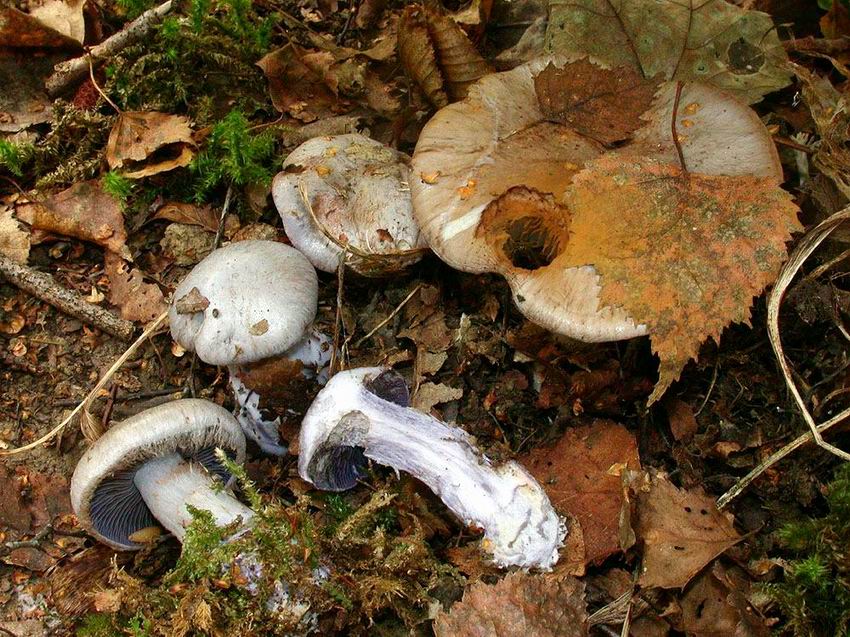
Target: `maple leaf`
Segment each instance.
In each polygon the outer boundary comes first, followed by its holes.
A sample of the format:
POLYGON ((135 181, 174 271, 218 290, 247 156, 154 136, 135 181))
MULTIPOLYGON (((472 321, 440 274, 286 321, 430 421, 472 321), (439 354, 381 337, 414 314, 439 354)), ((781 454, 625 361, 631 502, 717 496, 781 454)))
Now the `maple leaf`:
POLYGON ((791 78, 785 66, 787 57, 770 16, 764 13, 745 10, 721 0, 553 0, 550 4, 550 13, 545 50, 575 58, 587 55, 608 66, 631 65, 648 78, 660 74, 667 80, 698 80, 732 92, 748 103, 758 102, 764 95, 787 85, 791 78))
POLYGON ((609 145, 626 139, 643 124, 641 116, 650 106, 660 82, 647 80, 631 67, 621 67, 611 70, 602 68, 586 59, 582 59, 559 68, 550 62, 533 80, 541 110, 547 119, 568 125, 577 132, 609 145))
POLYGON ((638 584, 648 587, 681 588, 707 564, 724 551, 738 542, 742 538, 735 530, 730 519, 717 509, 714 499, 701 493, 679 489, 662 474, 650 476, 648 488, 641 488, 638 493, 634 528, 638 538, 643 542, 643 562, 638 584))
POLYGON ((774 281, 786 255, 786 243, 800 227, 791 197, 770 178, 689 174, 679 168, 647 158, 609 155, 593 162, 575 177, 568 198, 571 237, 555 261, 562 268, 592 265, 601 278, 600 305, 623 308, 636 322, 648 325, 654 350, 660 358, 659 380, 649 400, 651 405, 675 381, 686 363, 697 356, 700 344, 709 337, 718 342, 722 329, 731 322, 748 322, 752 299, 774 281))
POLYGON ((520 572, 514 572, 492 586, 478 581, 465 591, 462 601, 455 603, 448 613, 442 612, 435 619, 434 630, 437 637, 475 637, 479 636, 506 637, 585 637, 588 632, 583 583, 571 576, 536 575, 520 572))

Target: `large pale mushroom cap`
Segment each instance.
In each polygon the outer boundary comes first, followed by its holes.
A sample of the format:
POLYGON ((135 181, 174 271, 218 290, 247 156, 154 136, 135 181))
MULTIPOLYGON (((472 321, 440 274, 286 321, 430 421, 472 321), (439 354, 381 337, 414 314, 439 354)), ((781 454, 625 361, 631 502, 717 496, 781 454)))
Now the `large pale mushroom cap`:
MULTIPOLYGON (((561 69, 569 61, 559 56, 543 56, 507 72, 486 76, 471 88, 466 99, 441 109, 422 130, 412 159, 410 183, 415 216, 430 247, 443 260, 462 272, 500 272, 508 281, 519 309, 531 320, 551 330, 584 341, 610 341, 647 334, 647 327, 636 323, 619 307, 599 307, 600 279, 591 262, 581 267, 560 266, 557 259, 569 237, 569 220, 564 197, 575 175, 590 161, 607 152, 644 154, 679 164, 670 132, 676 83, 662 83, 651 108, 642 116, 647 123, 635 133, 633 142, 613 151, 558 122, 548 121, 541 108, 533 79, 550 63, 561 69), (489 207, 496 200, 511 188, 530 189, 543 193, 543 204, 526 214, 515 206, 489 207)), ((781 181, 781 168, 769 134, 753 111, 727 93, 708 86, 690 83, 683 85, 677 109, 677 128, 688 171, 710 174, 772 176, 781 181)))
POLYGON ((319 269, 328 272, 336 272, 344 248, 348 246, 352 267, 363 274, 379 274, 394 270, 421 258, 426 246, 413 216, 408 183, 409 157, 359 133, 314 138, 297 147, 284 161, 284 170, 275 177, 272 189, 273 198, 291 242, 319 269), (361 267, 358 257, 369 262, 361 267))
POLYGON ((215 250, 195 267, 176 289, 169 311, 172 338, 187 350, 194 351, 208 364, 225 365, 249 363, 283 353, 301 340, 316 315, 318 298, 318 279, 313 266, 299 251, 287 245, 270 241, 243 241, 215 250))
POLYGON ((214 403, 197 399, 185 399, 153 407, 112 427, 91 446, 81 458, 72 477, 70 493, 72 506, 82 526, 97 539, 119 550, 135 550, 143 547, 129 538, 137 531, 158 524, 134 483, 135 471, 148 460, 174 453, 198 462, 211 472, 224 477, 228 474, 215 458, 214 449, 221 448, 239 464, 244 460, 245 439, 240 426, 228 411, 214 403))

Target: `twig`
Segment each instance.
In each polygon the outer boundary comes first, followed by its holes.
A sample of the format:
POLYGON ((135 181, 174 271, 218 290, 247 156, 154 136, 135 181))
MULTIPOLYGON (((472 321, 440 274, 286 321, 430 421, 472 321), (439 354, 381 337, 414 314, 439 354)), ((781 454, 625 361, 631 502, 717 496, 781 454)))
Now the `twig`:
POLYGON ((125 341, 131 338, 135 328, 132 322, 119 318, 109 311, 86 301, 81 295, 60 285, 48 274, 37 271, 27 266, 16 262, 0 253, 0 275, 10 283, 67 314, 125 341))
POLYGON ((224 202, 219 220, 214 242, 213 248, 217 249, 220 245, 223 235, 225 224, 225 219, 230 206, 232 191, 232 184, 229 184, 226 193, 224 202))
POLYGON ((93 86, 102 98, 120 115, 123 114, 121 110, 108 96, 101 88, 97 82, 94 73, 94 69, 91 56, 87 56, 90 80, 93 86))
POLYGON ((672 138, 683 173, 687 176, 688 172, 687 166, 685 160, 677 132, 676 120, 678 115, 678 111, 683 85, 681 81, 677 81, 674 101, 672 110, 671 125, 672 138))
POLYGON ((807 233, 800 241, 782 269, 768 300, 768 335, 787 386, 794 399, 809 430, 762 462, 718 499, 717 504, 718 508, 725 506, 766 470, 793 451, 810 441, 814 440, 818 445, 845 460, 850 460, 850 454, 823 440, 822 433, 850 416, 850 407, 824 423, 816 425, 794 381, 790 367, 784 354, 779 332, 779 306, 792 280, 808 257, 832 231, 850 218, 850 207, 846 207, 828 218, 807 233))
POLYGON ((40 543, 47 537, 52 534, 54 530, 52 524, 48 523, 37 532, 35 536, 28 540, 10 541, 3 544, 0 548, 5 554, 18 549, 25 548, 40 548, 40 543))
POLYGON ((816 38, 812 36, 786 40, 782 42, 786 51, 791 52, 813 52, 830 55, 846 51, 850 48, 850 38, 840 38, 832 39, 816 38))
POLYGON ((123 49, 145 37, 162 18, 172 10, 172 0, 168 0, 158 6, 145 12, 121 31, 116 33, 99 44, 93 47, 84 55, 55 65, 52 75, 44 83, 50 97, 55 97, 83 78, 90 62, 94 64, 115 55, 123 49))
POLYGON ((718 377, 719 365, 719 361, 716 361, 713 372, 711 381, 705 397, 697 411, 694 414, 695 417, 699 416, 702 411, 705 407, 712 393, 716 383, 718 377))
POLYGON ((15 455, 35 448, 59 434, 76 415, 89 405, 98 394, 101 389, 107 384, 114 374, 148 337, 166 321, 169 313, 165 311, 151 323, 139 337, 116 361, 104 375, 96 385, 66 418, 49 432, 38 439, 26 445, 8 450, 0 450, 0 456, 15 455))
POLYGON ((390 314, 364 336, 355 343, 355 347, 358 347, 376 333, 380 329, 388 323, 410 300, 422 287, 423 283, 419 283, 401 302, 390 314))

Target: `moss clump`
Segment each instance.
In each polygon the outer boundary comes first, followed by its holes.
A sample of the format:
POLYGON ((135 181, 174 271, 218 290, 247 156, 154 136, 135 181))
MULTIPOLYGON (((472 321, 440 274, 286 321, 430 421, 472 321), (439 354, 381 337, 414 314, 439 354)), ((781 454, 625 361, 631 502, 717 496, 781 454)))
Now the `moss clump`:
POLYGON ((778 533, 780 542, 794 557, 785 564, 784 582, 768 585, 767 591, 786 617, 784 632, 800 637, 845 637, 850 635, 850 465, 845 465, 838 470, 833 481, 828 486, 827 500, 828 512, 824 517, 804 520, 785 525, 778 533))

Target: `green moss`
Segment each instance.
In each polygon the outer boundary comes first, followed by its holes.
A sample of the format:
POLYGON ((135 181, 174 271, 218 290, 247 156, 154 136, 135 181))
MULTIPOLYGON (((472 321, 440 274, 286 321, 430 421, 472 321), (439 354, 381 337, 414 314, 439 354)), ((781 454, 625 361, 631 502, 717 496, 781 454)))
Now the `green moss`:
POLYGON ((76 637, 120 637, 121 633, 115 626, 113 616, 105 613, 90 613, 84 617, 81 623, 75 632, 76 637))
POLYGON ((23 176, 23 170, 25 166, 31 159, 33 155, 33 147, 29 144, 19 144, 13 143, 7 140, 0 140, 0 165, 17 177, 23 176))
POLYGON ((134 190, 134 182, 118 173, 110 171, 102 175, 101 180, 101 184, 104 191, 111 196, 119 201, 124 206, 134 190))
POLYGON ((827 497, 828 513, 822 517, 787 524, 777 534, 781 545, 793 556, 785 565, 784 581, 766 586, 767 590, 787 619, 782 631, 800 637, 841 637, 850 635, 850 544, 850 465, 845 465, 838 470, 833 481, 829 484, 827 497))

